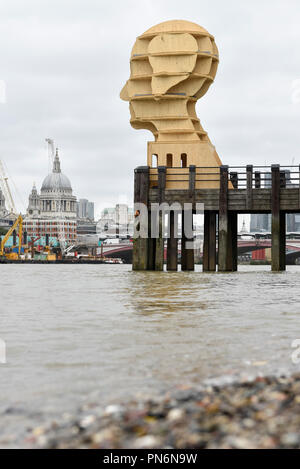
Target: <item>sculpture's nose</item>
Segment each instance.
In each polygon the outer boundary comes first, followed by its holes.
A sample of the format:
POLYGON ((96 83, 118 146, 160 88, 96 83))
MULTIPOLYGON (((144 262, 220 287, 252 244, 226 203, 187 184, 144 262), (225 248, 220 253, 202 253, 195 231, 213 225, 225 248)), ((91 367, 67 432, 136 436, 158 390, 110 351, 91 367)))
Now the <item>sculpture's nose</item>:
POLYGON ((129 101, 128 86, 128 80, 122 89, 120 93, 120 98, 125 101, 129 101))

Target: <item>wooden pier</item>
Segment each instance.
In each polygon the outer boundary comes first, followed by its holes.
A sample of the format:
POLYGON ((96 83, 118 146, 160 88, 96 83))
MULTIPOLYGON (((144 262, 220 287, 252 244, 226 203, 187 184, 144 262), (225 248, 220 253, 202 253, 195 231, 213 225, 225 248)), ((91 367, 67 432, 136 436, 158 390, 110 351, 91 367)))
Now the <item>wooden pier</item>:
MULTIPOLYGON (((135 169, 134 193, 134 202, 145 204, 149 212, 148 237, 138 237, 134 240, 133 261, 133 270, 164 270, 164 244, 163 215, 159 210, 159 236, 155 238, 151 237, 151 209, 153 205, 167 203, 170 207, 175 204, 182 207, 181 270, 185 271, 194 270, 194 249, 186 249, 186 242, 194 240, 187 238, 184 232, 185 223, 190 223, 197 204, 204 204, 203 271, 210 272, 218 271, 228 272, 237 270, 237 214, 257 214, 270 213, 272 217, 272 271, 285 271, 286 231, 286 213, 300 213, 300 166, 281 167, 277 164, 269 167, 247 165, 246 167, 236 167, 222 166, 218 168, 207 168, 192 166, 185 168, 171 168, 164 166, 153 168, 143 166, 135 169), (191 210, 183 210, 185 204, 190 204, 191 210)), ((176 235, 178 211, 171 210, 168 216, 169 228, 169 236, 167 240, 167 270, 178 271, 178 236, 176 235)))

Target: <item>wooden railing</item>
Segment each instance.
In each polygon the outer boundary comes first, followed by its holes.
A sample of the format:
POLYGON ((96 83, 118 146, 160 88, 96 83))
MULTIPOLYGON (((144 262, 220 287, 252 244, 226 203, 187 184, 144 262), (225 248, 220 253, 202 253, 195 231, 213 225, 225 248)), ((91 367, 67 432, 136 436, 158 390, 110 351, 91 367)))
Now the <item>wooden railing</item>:
POLYGON ((201 189, 217 189, 220 185, 220 167, 197 167, 192 165, 186 168, 164 167, 154 168, 150 168, 150 187, 154 188, 158 186, 158 177, 159 171, 165 171, 166 179, 166 189, 169 190, 176 189, 180 190, 201 189))
POLYGON ((272 171, 280 171, 280 188, 295 188, 300 187, 300 166, 282 166, 278 165, 266 166, 255 166, 251 165, 243 166, 200 167, 191 166, 185 168, 177 167, 168 167, 150 168, 149 172, 150 182, 150 188, 158 188, 159 172, 162 171, 165 173, 165 187, 167 190, 216 189, 220 189, 220 175, 223 170, 228 176, 228 189, 242 189, 250 191, 253 189, 270 189, 272 186, 272 171))

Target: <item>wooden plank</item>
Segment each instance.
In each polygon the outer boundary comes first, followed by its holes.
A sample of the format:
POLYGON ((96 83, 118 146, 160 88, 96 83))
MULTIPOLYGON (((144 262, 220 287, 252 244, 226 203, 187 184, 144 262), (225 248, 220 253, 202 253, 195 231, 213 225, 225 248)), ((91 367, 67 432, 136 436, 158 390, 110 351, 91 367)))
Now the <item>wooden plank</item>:
POLYGON ((286 196, 292 195, 297 196, 298 194, 298 189, 290 188, 282 188, 281 191, 281 196, 288 195, 286 196))
POLYGON ((281 201, 294 203, 298 203, 298 197, 290 196, 292 197, 282 196, 280 198, 281 201))
MULTIPOLYGON (((228 204, 228 210, 233 211, 237 211, 241 210, 243 211, 248 210, 245 203, 241 203, 243 204, 237 204, 231 205, 233 204, 228 204)), ((250 213, 249 210, 248 213, 250 213)))

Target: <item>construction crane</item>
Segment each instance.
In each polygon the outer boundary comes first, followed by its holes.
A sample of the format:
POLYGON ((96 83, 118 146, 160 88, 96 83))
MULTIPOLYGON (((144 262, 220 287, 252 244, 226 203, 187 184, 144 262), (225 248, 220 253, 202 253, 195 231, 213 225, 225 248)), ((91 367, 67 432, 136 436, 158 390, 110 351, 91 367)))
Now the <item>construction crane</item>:
POLYGON ((55 151, 54 140, 49 138, 46 138, 45 141, 47 142, 48 146, 48 151, 49 161, 50 159, 52 163, 53 162, 55 154, 55 151))
POLYGON ((21 215, 22 214, 20 214, 12 226, 5 235, 2 241, 1 240, 0 251, 0 257, 4 255, 4 248, 6 243, 8 239, 17 227, 18 225, 19 227, 19 242, 18 253, 18 257, 20 257, 22 244, 23 226, 23 219, 21 215))
POLYGON ((4 195, 7 208, 10 214, 17 215, 15 204, 12 196, 8 182, 8 178, 5 174, 4 167, 2 162, 0 159, 0 178, 1 188, 4 195))
POLYGON ((48 146, 48 155, 49 173, 51 169, 50 169, 53 163, 55 155, 55 151, 54 140, 50 138, 46 138, 45 141, 47 142, 48 146))

